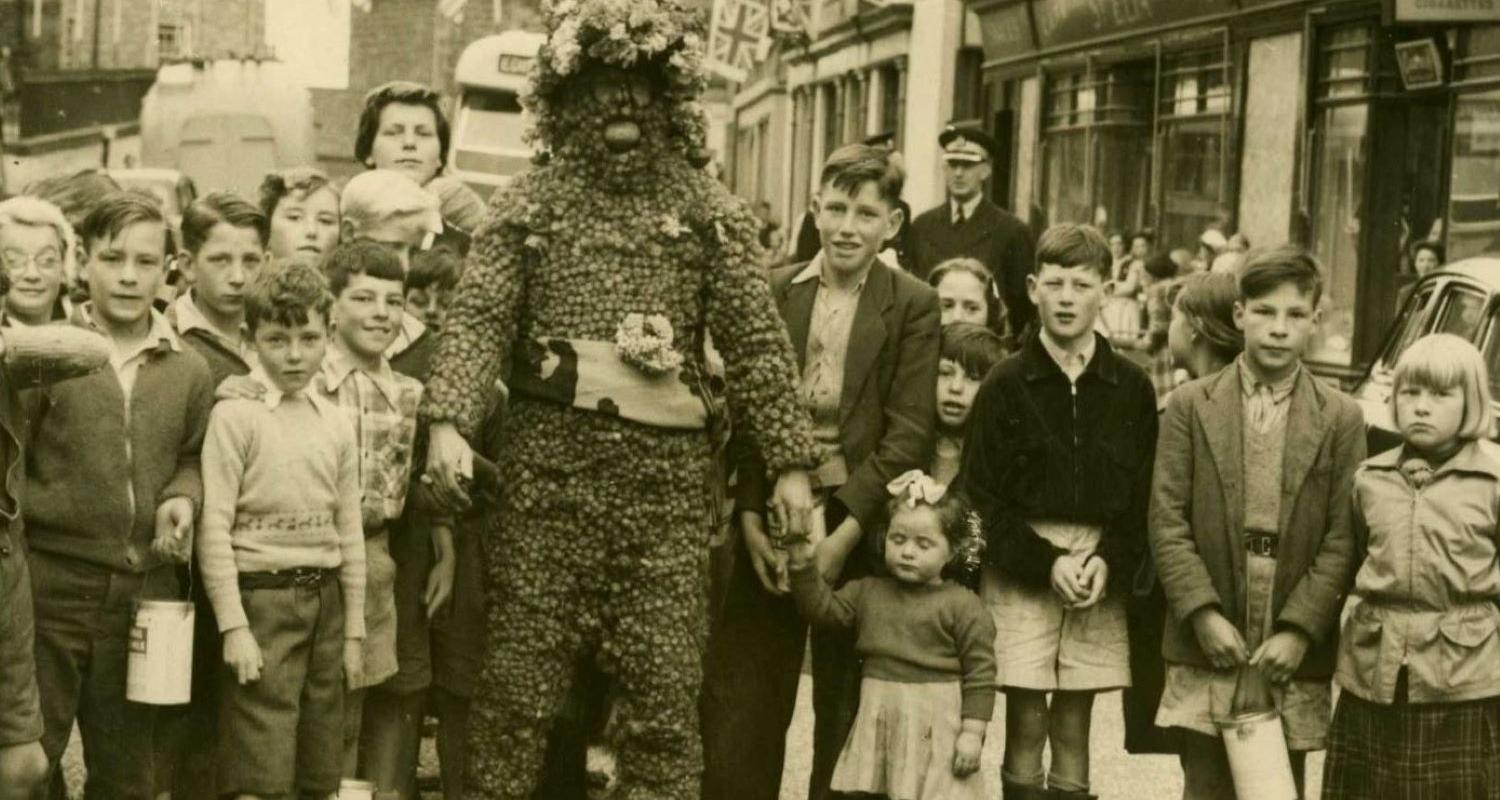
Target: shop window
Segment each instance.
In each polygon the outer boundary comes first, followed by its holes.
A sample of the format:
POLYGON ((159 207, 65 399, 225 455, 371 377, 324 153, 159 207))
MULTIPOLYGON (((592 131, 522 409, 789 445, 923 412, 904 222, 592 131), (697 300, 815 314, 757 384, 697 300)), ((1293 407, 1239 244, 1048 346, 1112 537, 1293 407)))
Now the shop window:
POLYGON ((1228 121, 1231 108, 1231 94, 1225 50, 1216 50, 1171 56, 1163 61, 1159 114, 1162 162, 1160 175, 1162 210, 1159 241, 1170 247, 1191 247, 1205 229, 1212 227, 1224 228, 1228 221, 1225 207, 1228 121))
POLYGON ((1044 198, 1047 222, 1080 222, 1102 224, 1111 228, 1132 229, 1142 226, 1147 214, 1151 156, 1150 116, 1152 68, 1148 62, 1052 76, 1048 86, 1045 111, 1044 198))
POLYGON ((1373 78, 1373 45, 1370 25, 1328 29, 1320 40, 1314 89, 1311 207, 1310 244, 1327 271, 1322 330, 1309 354, 1309 360, 1343 366, 1352 366, 1361 224, 1366 175, 1366 143, 1373 78))
POLYGON ((953 118, 966 120, 978 118, 984 101, 983 60, 983 51, 979 48, 962 48, 957 52, 954 87, 953 118))
POLYGON ((1454 130, 1448 208, 1447 239, 1449 260, 1500 250, 1500 84, 1500 26, 1474 27, 1465 32, 1455 67, 1460 87, 1468 87, 1456 95, 1454 110, 1454 130))

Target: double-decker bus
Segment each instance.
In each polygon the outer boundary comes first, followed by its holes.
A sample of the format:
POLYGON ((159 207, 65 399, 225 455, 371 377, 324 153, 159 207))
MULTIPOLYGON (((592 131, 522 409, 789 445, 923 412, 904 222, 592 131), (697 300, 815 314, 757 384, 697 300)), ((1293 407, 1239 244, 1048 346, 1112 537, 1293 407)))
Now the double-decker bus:
POLYGON ((529 169, 534 150, 522 138, 528 123, 524 122, 519 97, 529 81, 529 74, 545 38, 543 34, 513 30, 476 40, 465 49, 458 60, 455 78, 460 91, 455 110, 450 157, 452 173, 486 197, 497 187, 505 185, 513 176, 529 169))

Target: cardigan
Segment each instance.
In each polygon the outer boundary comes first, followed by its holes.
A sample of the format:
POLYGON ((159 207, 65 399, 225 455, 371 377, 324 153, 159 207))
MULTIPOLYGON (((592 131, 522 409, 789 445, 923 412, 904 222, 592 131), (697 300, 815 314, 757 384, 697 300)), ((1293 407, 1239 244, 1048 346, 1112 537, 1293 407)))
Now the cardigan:
MULTIPOLYGON (((122 572, 144 572, 166 562, 151 549, 157 507, 168 498, 185 497, 199 508, 202 496, 200 453, 214 396, 208 367, 195 352, 173 349, 163 341, 148 352, 133 385, 129 415, 119 380, 112 369, 24 391, 22 401, 30 421, 27 449, 24 519, 29 546, 43 552, 82 560, 122 572)), ((87 328, 87 320, 78 315, 72 323, 87 328)))
POLYGON ((1030 521, 1049 520, 1102 526, 1097 553, 1109 567, 1109 590, 1124 596, 1146 549, 1146 519, 1157 430, 1155 393, 1149 378, 1139 367, 1117 355, 1104 337, 1096 335, 1095 352, 1075 384, 1068 379, 1035 332, 1026 337, 1021 350, 996 365, 982 383, 973 402, 956 484, 981 516, 987 541, 985 560, 1020 585, 1047 590, 1053 563, 1063 552, 1031 528, 1030 521))

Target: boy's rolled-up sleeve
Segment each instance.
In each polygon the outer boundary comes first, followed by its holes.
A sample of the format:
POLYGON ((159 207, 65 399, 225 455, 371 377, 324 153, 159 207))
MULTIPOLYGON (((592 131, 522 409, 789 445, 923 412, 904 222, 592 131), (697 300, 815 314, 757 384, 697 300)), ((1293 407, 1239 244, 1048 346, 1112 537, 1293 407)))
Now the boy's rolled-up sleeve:
POLYGON ((1320 546, 1307 571, 1292 588, 1277 620, 1278 625, 1291 626, 1303 632, 1316 644, 1322 643, 1335 631, 1344 599, 1353 582, 1358 565, 1355 555, 1361 543, 1356 541, 1353 514, 1353 486, 1355 473, 1366 456, 1366 435, 1361 411, 1351 399, 1341 397, 1339 413, 1333 436, 1327 505, 1327 525, 1320 546))

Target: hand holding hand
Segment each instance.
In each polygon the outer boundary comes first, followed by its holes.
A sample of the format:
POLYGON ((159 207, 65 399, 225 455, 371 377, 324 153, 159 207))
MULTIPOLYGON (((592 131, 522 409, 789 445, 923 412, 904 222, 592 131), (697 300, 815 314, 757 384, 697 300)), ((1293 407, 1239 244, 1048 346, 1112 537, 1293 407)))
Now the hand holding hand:
POLYGON ((1260 668, 1269 682, 1279 685, 1288 682, 1299 667, 1310 645, 1308 637, 1299 630, 1287 629, 1274 633, 1261 644, 1250 658, 1249 663, 1260 668))
POLYGON ((1244 639, 1238 630, 1217 608, 1208 607, 1198 610, 1191 619, 1192 624, 1200 646, 1212 666, 1218 669, 1228 669, 1245 664, 1249 656, 1247 646, 1244 639))
POLYGON ((1109 573, 1108 565, 1101 556, 1089 556, 1084 562, 1081 568, 1080 585, 1087 593, 1083 600, 1075 605, 1074 609, 1084 609, 1095 605, 1105 597, 1109 573))
POLYGON ((424 601, 428 619, 432 619, 445 608, 452 596, 455 578, 456 564, 452 529, 445 525, 432 525, 431 538, 434 550, 434 562, 429 572, 424 595, 424 601))
POLYGON ((262 652, 249 628, 237 628, 224 634, 223 641, 223 656, 225 664, 233 671, 240 685, 245 685, 260 679, 264 664, 262 652))
POLYGON ((157 508, 155 516, 155 537, 151 545, 152 550, 162 557, 181 563, 187 563, 192 556, 194 527, 194 506, 188 498, 179 496, 166 499, 157 508))
POLYGON ((467 486, 472 482, 474 472, 472 448, 452 423, 441 422, 430 425, 426 468, 421 480, 433 487, 435 499, 449 511, 456 513, 468 510, 471 502, 467 486))
POLYGON ((802 537, 808 533, 808 521, 814 506, 810 479, 806 471, 798 469, 782 473, 778 478, 769 504, 774 526, 781 531, 782 535, 794 539, 802 537))
POLYGON ((1051 585, 1053 590, 1067 607, 1075 607, 1088 597, 1088 591, 1083 582, 1083 574, 1081 562, 1075 555, 1066 554, 1057 557, 1053 563, 1051 574, 1051 585))

